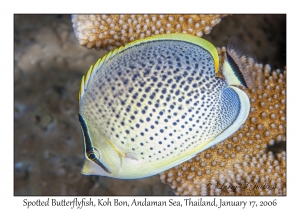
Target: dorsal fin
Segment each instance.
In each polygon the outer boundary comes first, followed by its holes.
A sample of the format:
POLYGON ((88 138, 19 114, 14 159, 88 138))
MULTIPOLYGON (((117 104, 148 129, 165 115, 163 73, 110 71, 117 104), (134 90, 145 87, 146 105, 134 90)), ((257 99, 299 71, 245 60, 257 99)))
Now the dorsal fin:
POLYGON ((247 49, 246 44, 239 39, 235 37, 231 37, 228 42, 226 56, 223 66, 222 70, 225 77, 226 81, 229 85, 242 85, 248 88, 255 88, 255 80, 253 76, 254 67, 257 62, 256 56, 251 50, 247 49))
POLYGON ((79 95, 79 102, 87 87, 90 80, 94 75, 97 70, 107 61, 117 54, 127 49, 146 42, 162 40, 172 40, 183 41, 195 44, 200 46, 206 50, 210 53, 214 60, 215 69, 215 73, 217 73, 219 68, 219 59, 217 49, 211 43, 206 40, 202 38, 187 34, 182 34, 178 33, 178 34, 174 33, 176 34, 167 34, 157 35, 134 41, 111 51, 103 57, 98 60, 95 64, 91 66, 87 72, 82 78, 80 86, 79 95))
POLYGON ((99 69, 104 62, 105 62, 112 57, 118 52, 122 50, 124 48, 122 47, 116 49, 112 51, 111 51, 103 57, 101 58, 96 62, 92 65, 90 67, 86 74, 82 77, 81 84, 80 83, 79 93, 78 98, 79 96, 79 102, 87 87, 90 80, 93 76, 97 69, 99 69))

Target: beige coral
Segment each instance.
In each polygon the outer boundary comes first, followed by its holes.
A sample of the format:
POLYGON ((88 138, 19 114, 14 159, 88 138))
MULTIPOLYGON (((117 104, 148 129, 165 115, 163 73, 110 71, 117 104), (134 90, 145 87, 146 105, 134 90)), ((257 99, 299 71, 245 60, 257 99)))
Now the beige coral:
POLYGON ((186 33, 202 37, 202 35, 210 33, 212 27, 219 23, 224 15, 198 15, 194 14, 184 15, 160 14, 143 15, 139 14, 135 15, 109 15, 103 15, 72 15, 73 28, 76 36, 79 41, 80 45, 86 46, 88 48, 105 49, 110 50, 135 40, 157 34, 176 33, 186 33))
MULTIPOLYGON (((284 150, 277 153, 268 150, 277 143, 285 143, 286 137, 286 70, 271 70, 269 65, 264 66, 255 64, 254 71, 259 87, 255 90, 243 89, 249 96, 251 103, 251 108, 249 116, 244 125, 232 136, 228 139, 200 153, 192 159, 182 164, 160 174, 161 181, 169 184, 174 191, 176 195, 286 195, 286 154, 284 150)), ((225 48, 219 51, 222 61, 224 58, 225 48)))

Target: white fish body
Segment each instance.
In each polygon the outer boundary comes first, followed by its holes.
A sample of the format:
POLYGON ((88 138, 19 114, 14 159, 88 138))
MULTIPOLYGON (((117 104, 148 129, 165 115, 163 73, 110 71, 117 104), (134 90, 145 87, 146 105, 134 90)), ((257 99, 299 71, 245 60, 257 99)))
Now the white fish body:
POLYGON ((226 59, 223 70, 226 80, 216 77, 219 63, 218 55, 214 46, 204 39, 184 34, 170 34, 156 36, 136 41, 111 52, 95 63, 89 70, 82 80, 79 95, 79 117, 82 130, 85 148, 85 162, 81 173, 89 175, 99 175, 125 179, 142 178, 156 174, 173 167, 191 158, 200 152, 224 140, 234 133, 245 121, 249 113, 250 105, 248 96, 241 90, 233 85, 240 85, 245 82, 236 76, 226 59))

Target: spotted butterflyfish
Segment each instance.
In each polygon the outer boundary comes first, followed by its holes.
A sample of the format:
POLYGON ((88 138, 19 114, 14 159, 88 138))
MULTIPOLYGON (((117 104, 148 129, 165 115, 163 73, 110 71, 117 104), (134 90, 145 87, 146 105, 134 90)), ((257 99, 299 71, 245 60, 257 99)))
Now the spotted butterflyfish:
POLYGON ((223 78, 216 75, 219 69, 219 59, 217 49, 209 42, 204 39, 194 36, 185 34, 165 34, 142 39, 129 43, 110 52, 93 64, 82 78, 79 93, 79 120, 82 132, 85 158, 82 173, 86 175, 98 175, 122 179, 134 179, 148 177, 162 172, 190 159, 200 152, 226 139, 238 130, 248 117, 250 106, 248 95, 239 87, 246 87, 251 86, 253 82, 249 77, 250 73, 244 70, 240 58, 256 60, 252 53, 244 49, 241 41, 236 38, 230 39, 227 48, 226 58, 222 66, 223 78))

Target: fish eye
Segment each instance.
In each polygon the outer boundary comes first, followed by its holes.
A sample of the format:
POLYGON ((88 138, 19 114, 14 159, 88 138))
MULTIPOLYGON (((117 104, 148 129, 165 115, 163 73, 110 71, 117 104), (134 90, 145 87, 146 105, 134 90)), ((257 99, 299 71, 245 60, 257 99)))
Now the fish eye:
POLYGON ((96 158, 100 159, 100 153, 98 149, 94 147, 94 153, 96 157, 96 158), (95 153, 95 151, 96 151, 96 152, 95 153))
POLYGON ((90 148, 86 148, 86 154, 88 158, 88 159, 92 161, 98 165, 104 170, 108 173, 110 173, 112 172, 108 170, 104 165, 104 164, 101 163, 100 158, 100 154, 99 150, 93 147, 88 147, 90 148), (95 152, 96 150, 96 154, 95 152))
POLYGON ((95 163, 108 173, 111 173, 107 167, 105 167, 105 166, 100 160, 100 153, 98 149, 93 147, 89 147, 87 148, 86 149, 86 154, 89 160, 93 161, 95 163))

